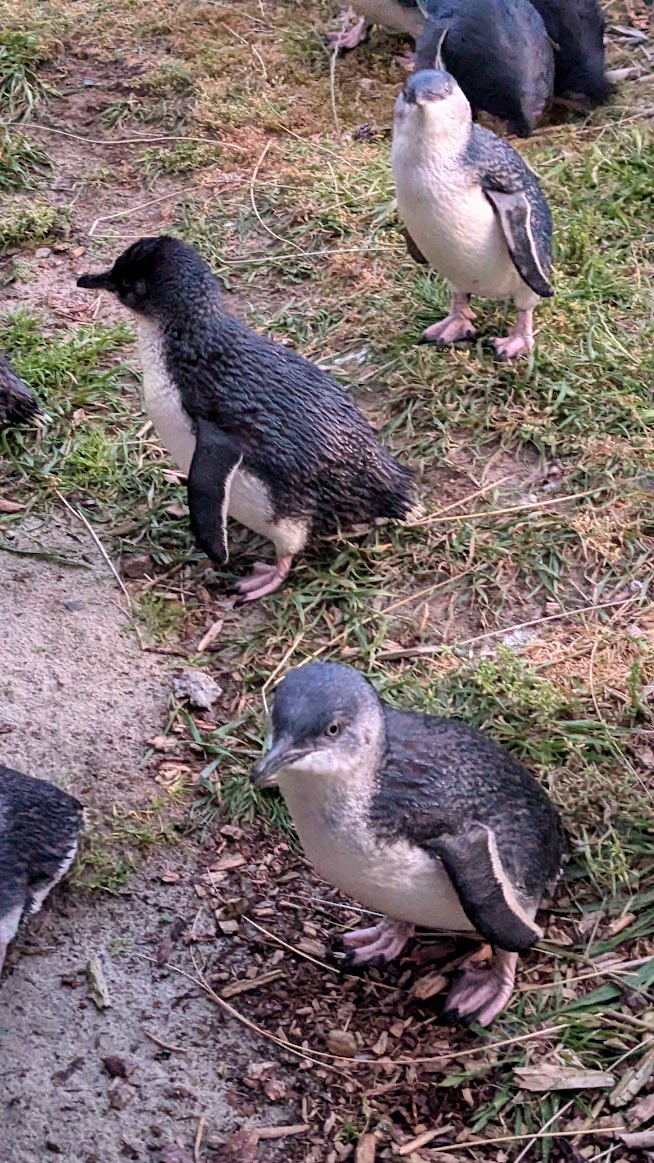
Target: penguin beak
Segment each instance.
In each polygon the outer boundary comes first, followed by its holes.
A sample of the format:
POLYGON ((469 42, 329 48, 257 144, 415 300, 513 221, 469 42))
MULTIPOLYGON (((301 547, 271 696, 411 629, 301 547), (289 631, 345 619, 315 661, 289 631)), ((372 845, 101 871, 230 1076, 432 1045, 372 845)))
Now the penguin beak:
POLYGON ((295 744, 292 738, 282 735, 274 743, 271 749, 256 763, 251 772, 251 782, 257 788, 276 786, 278 772, 291 765, 306 754, 306 749, 295 744))
POLYGON ((113 283, 111 270, 94 274, 86 274, 79 277, 77 281, 77 286, 81 288, 111 291, 115 291, 115 284, 113 283))

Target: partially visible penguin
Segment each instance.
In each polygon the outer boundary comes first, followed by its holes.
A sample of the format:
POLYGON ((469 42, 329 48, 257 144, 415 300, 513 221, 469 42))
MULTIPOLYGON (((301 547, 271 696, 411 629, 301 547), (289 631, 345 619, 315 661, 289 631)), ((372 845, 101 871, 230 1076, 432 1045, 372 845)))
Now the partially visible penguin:
POLYGON ((424 5, 423 0, 419 3, 414 0, 354 0, 353 4, 347 8, 343 16, 341 30, 328 36, 334 47, 342 49, 353 49, 366 40, 371 25, 378 24, 409 35, 416 39, 424 29, 425 24, 424 5))
POLYGON ((417 261, 430 264, 450 285, 452 298, 449 316, 426 329, 421 340, 442 346, 475 337, 470 295, 514 301, 518 316, 507 337, 493 339, 497 360, 505 361, 533 350, 533 311, 540 298, 554 295, 550 284, 552 224, 548 203, 534 174, 512 146, 485 128, 473 124, 469 102, 452 76, 441 70, 423 70, 409 77, 396 103, 392 151, 392 162, 399 213, 404 221, 409 252, 417 261))
POLYGON ((41 410, 32 392, 18 376, 4 355, 0 352, 0 428, 8 427, 31 421, 41 410))
POLYGON ((14 937, 22 917, 39 911, 46 896, 68 871, 76 855, 78 835, 83 824, 83 808, 78 800, 47 781, 29 776, 0 764, 0 974, 3 967, 8 945, 14 937))
POLYGON ((531 0, 534 6, 540 14, 554 46, 555 73, 554 90, 557 96, 574 100, 582 99, 594 106, 607 102, 610 94, 610 86, 605 74, 605 61, 604 40, 605 18, 597 0, 531 0))
POLYGON ((345 390, 333 378, 294 351, 253 332, 225 310, 216 278, 195 250, 177 238, 162 236, 141 239, 124 252, 109 271, 80 277, 78 286, 111 291, 134 314, 139 333, 145 407, 167 449, 187 477, 191 525, 197 542, 213 561, 223 566, 228 557, 226 525, 227 515, 274 542, 277 558, 274 564, 255 563, 253 575, 234 586, 242 601, 251 601, 275 591, 287 576, 293 559, 312 537, 333 533, 336 529, 381 518, 404 518, 412 507, 412 472, 401 466, 381 447, 364 417, 345 390))
POLYGON ((453 75, 469 101, 474 114, 484 111, 507 122, 509 131, 523 137, 529 137, 552 101, 555 68, 553 51, 543 20, 529 0, 424 0, 429 18, 416 46, 416 70, 443 67, 453 75))

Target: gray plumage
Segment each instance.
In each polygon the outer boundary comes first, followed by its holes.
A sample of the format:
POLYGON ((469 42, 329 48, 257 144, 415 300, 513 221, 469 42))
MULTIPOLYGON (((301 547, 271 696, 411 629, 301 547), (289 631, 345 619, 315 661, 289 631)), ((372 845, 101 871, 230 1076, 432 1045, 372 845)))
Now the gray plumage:
POLYGON ((4 355, 0 352, 0 428, 12 426, 32 420, 41 411, 32 392, 18 376, 4 355))
POLYGON ((555 67, 553 51, 543 20, 529 0, 425 0, 424 9, 428 17, 425 29, 416 44, 416 70, 445 67, 456 79, 469 101, 474 113, 485 111, 508 122, 509 131, 524 137, 529 136, 552 100, 555 67))
POLYGON ((548 205, 537 179, 515 149, 507 141, 473 123, 469 102, 454 77, 442 70, 421 70, 408 78, 396 103, 392 151, 392 163, 399 211, 407 231, 409 251, 416 260, 427 262, 449 283, 453 297, 449 317, 425 330, 422 339, 440 346, 475 337, 470 295, 514 301, 518 316, 507 337, 494 340, 497 359, 504 360, 529 353, 534 347, 532 315, 539 298, 553 295, 549 279, 552 262, 552 221, 548 205))
POLYGON ((610 86, 605 75, 605 55, 604 44, 605 18, 597 0, 530 0, 541 16, 554 46, 555 73, 554 92, 561 97, 584 98, 593 106, 606 102, 610 94, 610 86))
POLYGON ((82 806, 77 799, 47 781, 26 775, 0 764, 0 973, 3 965, 7 946, 14 936, 23 915, 38 912, 46 896, 69 868, 75 856, 78 835, 83 823, 82 806))
POLYGON ((550 208, 536 176, 521 156, 505 139, 478 125, 473 125, 463 162, 480 181, 482 189, 493 205, 501 220, 511 256, 518 271, 526 283, 541 297, 551 297, 554 292, 547 278, 552 270, 552 236, 553 226, 550 208), (520 222, 523 216, 521 212, 515 229, 510 227, 497 198, 497 194, 520 195, 529 207, 530 234, 533 238, 533 245, 520 222))
POLYGON ((81 277, 78 286, 108 289, 135 313, 140 330, 146 404, 157 428, 170 428, 159 433, 188 477, 191 522, 198 544, 220 565, 227 559, 225 519, 227 513, 274 541, 279 555, 289 560, 309 539, 333 533, 338 527, 407 515, 411 505, 411 472, 398 464, 381 446, 356 404, 336 380, 294 351, 255 333, 225 310, 216 278, 197 252, 178 239, 165 236, 140 240, 119 257, 110 271, 81 277), (162 367, 155 373, 145 365, 155 347, 162 367), (253 489, 259 489, 261 513, 254 513, 253 489), (231 507, 237 484, 246 499, 231 507))
POLYGON ((479 982, 470 970, 464 985, 454 988, 448 1009, 463 1016, 489 1022, 506 1003, 512 988, 517 953, 531 947, 541 934, 533 919, 547 890, 557 879, 565 846, 564 827, 549 797, 531 773, 485 735, 459 721, 395 709, 382 701, 362 674, 339 664, 312 663, 291 672, 274 691, 272 747, 252 771, 253 782, 260 787, 279 782, 308 856, 323 877, 389 919, 372 929, 346 936, 360 962, 379 956, 387 960, 400 951, 414 925, 481 933, 498 951, 495 968, 479 982))

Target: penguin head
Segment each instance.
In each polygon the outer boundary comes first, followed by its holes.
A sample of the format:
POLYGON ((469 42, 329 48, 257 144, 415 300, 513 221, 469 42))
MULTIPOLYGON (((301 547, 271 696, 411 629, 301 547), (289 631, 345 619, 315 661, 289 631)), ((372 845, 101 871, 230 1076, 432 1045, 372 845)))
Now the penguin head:
POLYGON ((397 100, 395 109, 396 119, 401 122, 412 121, 425 125, 442 126, 458 124, 468 125, 471 121, 471 114, 469 102, 454 77, 449 73, 441 69, 422 69, 409 76, 397 100))
POLYGON ((163 235, 140 239, 121 254, 110 269, 100 273, 81 275, 76 284, 82 288, 106 290, 116 295, 123 305, 138 314, 151 316, 176 315, 190 299, 197 308, 199 301, 208 294, 215 299, 219 294, 213 274, 195 250, 180 240, 169 236, 163 235))
POLYGON ((383 729, 383 713, 378 697, 369 682, 358 672, 345 665, 314 662, 291 671, 276 688, 272 716, 272 747, 252 769, 251 778, 256 787, 276 785, 281 774, 283 781, 314 781, 354 780, 378 758, 383 729))

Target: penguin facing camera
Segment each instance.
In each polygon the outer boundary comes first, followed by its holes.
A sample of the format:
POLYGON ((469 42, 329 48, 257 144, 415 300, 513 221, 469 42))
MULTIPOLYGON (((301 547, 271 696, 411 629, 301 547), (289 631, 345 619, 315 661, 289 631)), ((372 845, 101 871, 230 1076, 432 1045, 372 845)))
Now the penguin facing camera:
POLYGON ((0 975, 4 964, 7 948, 16 933, 22 917, 39 912, 46 896, 68 871, 76 855, 78 835, 83 824, 83 810, 79 801, 47 781, 28 776, 0 764, 0 975))
POLYGON ((425 5, 429 18, 416 46, 415 70, 443 68, 453 75, 470 102, 473 115, 484 111, 506 122, 510 132, 526 138, 530 135, 551 103, 555 73, 554 54, 543 20, 529 0, 429 0, 425 5))
POLYGON ((40 412, 39 406, 32 392, 17 375, 4 355, 0 352, 0 429, 32 421, 40 412))
POLYGON ((558 878, 565 845, 564 829, 556 809, 534 776, 488 737, 457 720, 395 709, 381 700, 365 677, 346 665, 313 662, 291 671, 274 691, 272 746, 251 772, 256 787, 279 785, 307 856, 320 876, 370 909, 384 914, 384 919, 372 927, 347 933, 343 939, 352 964, 387 962, 399 955, 418 924, 432 929, 481 934, 495 949, 489 969, 466 965, 448 994, 443 1017, 488 1025, 507 1005, 513 990, 518 954, 531 948, 542 934, 534 919, 544 896, 558 878))
POLYGON ((429 265, 449 283, 452 294, 449 316, 425 330, 420 341, 442 346, 475 338, 470 296, 512 300, 517 308, 517 319, 506 337, 493 339, 496 358, 502 362, 533 351, 533 311, 540 299, 554 295, 549 279, 552 262, 552 222, 549 206, 536 177, 510 143, 472 122, 470 104, 454 78, 443 70, 422 70, 408 78, 396 103, 392 149, 392 164, 399 213, 404 222, 409 252, 416 261, 429 265))
POLYGON ((360 410, 336 380, 294 351, 253 332, 224 309, 217 279, 194 249, 174 237, 143 238, 126 250, 109 271, 80 277, 77 286, 109 290, 134 314, 139 334, 145 408, 171 456, 186 475, 191 524, 197 543, 221 567, 228 559, 226 520, 228 515, 272 541, 276 550, 275 564, 255 563, 253 574, 232 587, 243 603, 276 591, 289 573, 292 560, 313 539, 354 524, 370 523, 379 518, 405 518, 412 507, 412 472, 399 464, 382 448, 360 410))

